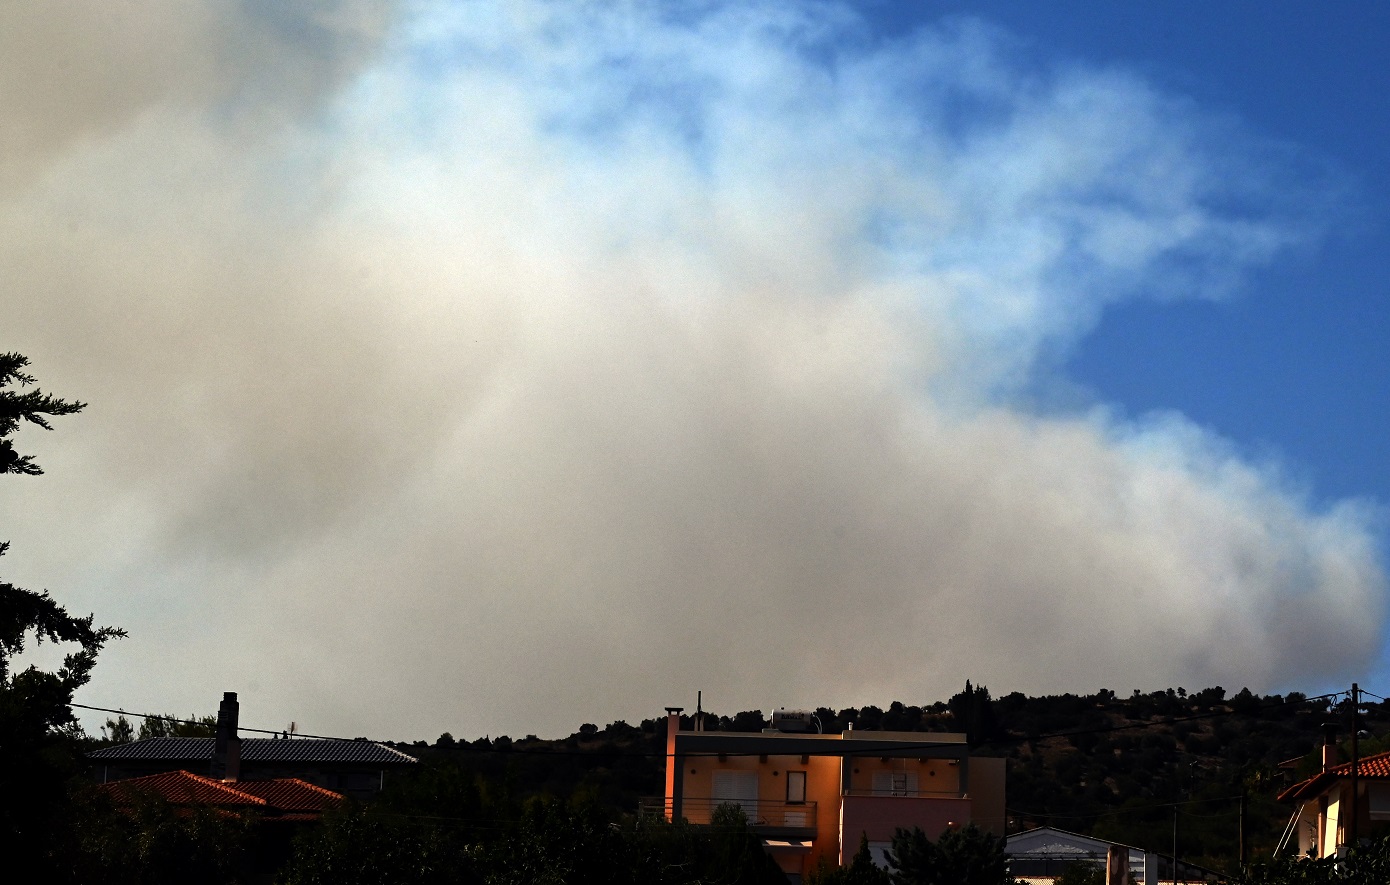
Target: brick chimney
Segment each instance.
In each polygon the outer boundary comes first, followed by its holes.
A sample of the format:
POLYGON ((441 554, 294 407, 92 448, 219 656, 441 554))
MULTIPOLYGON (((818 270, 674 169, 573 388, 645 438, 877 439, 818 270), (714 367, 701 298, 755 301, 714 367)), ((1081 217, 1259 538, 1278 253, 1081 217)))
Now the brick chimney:
POLYGON ((230 782, 239 781, 240 771, 240 740, 238 733, 239 705, 236 692, 225 692, 218 712, 217 727, 210 775, 214 779, 230 782))
POLYGON ((1337 724, 1333 722, 1324 723, 1324 744, 1322 750, 1322 771, 1327 772, 1338 765, 1337 730, 1337 724))

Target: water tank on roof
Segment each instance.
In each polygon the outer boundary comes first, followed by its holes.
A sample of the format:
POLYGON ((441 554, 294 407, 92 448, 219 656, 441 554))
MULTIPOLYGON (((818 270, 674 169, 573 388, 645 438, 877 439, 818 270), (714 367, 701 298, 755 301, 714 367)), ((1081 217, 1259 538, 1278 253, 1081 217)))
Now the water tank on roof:
POLYGON ((819 730, 817 721, 813 712, 805 710, 789 710, 785 708, 779 708, 772 713, 772 728, 777 731, 789 733, 805 733, 819 730))

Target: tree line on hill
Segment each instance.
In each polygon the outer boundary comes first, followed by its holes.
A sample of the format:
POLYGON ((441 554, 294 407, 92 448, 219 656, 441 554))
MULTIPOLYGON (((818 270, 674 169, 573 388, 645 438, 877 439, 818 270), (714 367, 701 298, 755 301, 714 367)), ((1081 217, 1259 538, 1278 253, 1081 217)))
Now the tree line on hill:
MULTIPOLYGON (((1328 723, 1341 723, 1341 758, 1348 758, 1350 711, 1344 698, 1310 698, 1298 693, 1262 696, 1245 689, 1230 695, 1220 685, 1191 692, 1178 688, 1123 696, 1104 688, 1093 694, 1031 697, 1015 692, 994 700, 986 687, 969 684, 949 700, 919 706, 902 703, 815 711, 823 730, 965 731, 976 753, 1007 757, 1008 829, 1018 831, 1044 825, 1170 854, 1175 846, 1182 861, 1216 870, 1235 871, 1244 859, 1270 857, 1292 810, 1275 800, 1282 788, 1315 772, 1328 723)), ((659 792, 667 721, 660 717, 633 726, 621 721, 601 729, 589 724, 559 740, 494 738, 467 742, 445 735, 433 744, 399 745, 421 758, 421 784, 437 775, 454 784, 471 775, 525 795, 565 795, 579 788, 591 790, 615 812, 634 809, 640 796, 659 792)), ((1365 704, 1359 721, 1364 756, 1390 747, 1390 738, 1380 738, 1390 713, 1383 704, 1365 704)), ((731 714, 705 713, 705 729, 756 732, 770 723, 760 710, 731 714)), ((682 716, 682 728, 693 728, 694 718, 682 716)))
MULTIPOLYGON (((1047 825, 1171 855, 1174 846, 1183 862, 1233 874, 1239 870, 1242 836, 1247 860, 1269 856, 1291 811, 1274 800, 1283 786, 1313 774, 1327 722, 1349 722, 1346 701, 1310 700, 1299 694, 1260 696, 1245 690, 1229 696, 1218 686, 1190 693, 1180 688, 1121 696, 1111 691, 1030 698, 1016 692, 994 700, 986 687, 970 685, 947 701, 919 706, 902 704, 816 711, 823 730, 965 731, 978 754, 1007 756, 1009 828, 1014 831, 1047 825)), ((437 741, 395 745, 421 759, 418 770, 391 783, 373 808, 381 814, 444 819, 480 831, 519 825, 531 801, 567 801, 578 796, 604 810, 614 824, 631 818, 640 798, 660 791, 667 722, 663 716, 632 725, 619 721, 602 728, 589 723, 562 739, 496 737, 462 741, 445 732, 437 741)), ((706 714, 705 729, 756 732, 770 723, 761 711, 743 711, 732 715, 706 714)), ((1385 708, 1370 703, 1359 720, 1363 728, 1383 731, 1385 708)), ((1374 753, 1390 740, 1367 735, 1362 740, 1363 754, 1374 753)), ((693 717, 683 717, 683 728, 694 727, 693 717)))

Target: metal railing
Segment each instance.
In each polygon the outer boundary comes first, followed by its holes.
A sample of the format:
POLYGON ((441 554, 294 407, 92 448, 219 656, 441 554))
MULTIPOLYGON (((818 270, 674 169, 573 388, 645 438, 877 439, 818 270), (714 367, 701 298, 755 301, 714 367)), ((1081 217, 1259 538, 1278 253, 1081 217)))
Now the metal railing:
POLYGON ((852 789, 843 791, 842 795, 849 797, 894 797, 917 798, 958 799, 965 798, 967 794, 957 791, 900 790, 870 789, 852 789))
MULTIPOLYGON (((742 810, 750 826, 760 829, 785 830, 814 830, 817 825, 817 810, 815 802, 793 803, 775 800, 734 800, 703 797, 684 797, 681 802, 680 816, 691 824, 712 824, 715 811, 722 805, 733 805, 742 810)), ((649 797, 639 800, 639 814, 643 816, 665 817, 669 802, 661 797, 649 797)))

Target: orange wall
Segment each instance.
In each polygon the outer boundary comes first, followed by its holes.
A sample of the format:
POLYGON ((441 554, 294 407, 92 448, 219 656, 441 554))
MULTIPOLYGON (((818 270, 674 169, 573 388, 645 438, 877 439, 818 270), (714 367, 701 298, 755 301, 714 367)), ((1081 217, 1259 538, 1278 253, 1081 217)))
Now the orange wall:
POLYGON ((873 787, 874 773, 887 772, 907 772, 917 775, 917 790, 928 792, 958 795, 960 791, 960 769, 958 765, 949 765, 946 759, 928 759, 924 760, 896 758, 866 757, 862 756, 844 760, 851 767, 850 792, 869 792, 873 787))
MULTIPOLYGON (((814 868, 819 857, 825 855, 832 863, 838 859, 838 815, 841 787, 841 759, 837 756, 795 756, 769 755, 765 763, 759 756, 730 755, 723 760, 711 755, 684 759, 683 797, 695 799, 711 798, 713 791, 713 772, 718 771, 756 771, 758 775, 758 799, 767 801, 786 802, 786 771, 807 771, 807 801, 816 803, 816 834, 811 854, 807 858, 807 870, 814 868)), ((707 822, 708 811, 701 807, 689 807, 683 815, 693 823, 707 822)))

